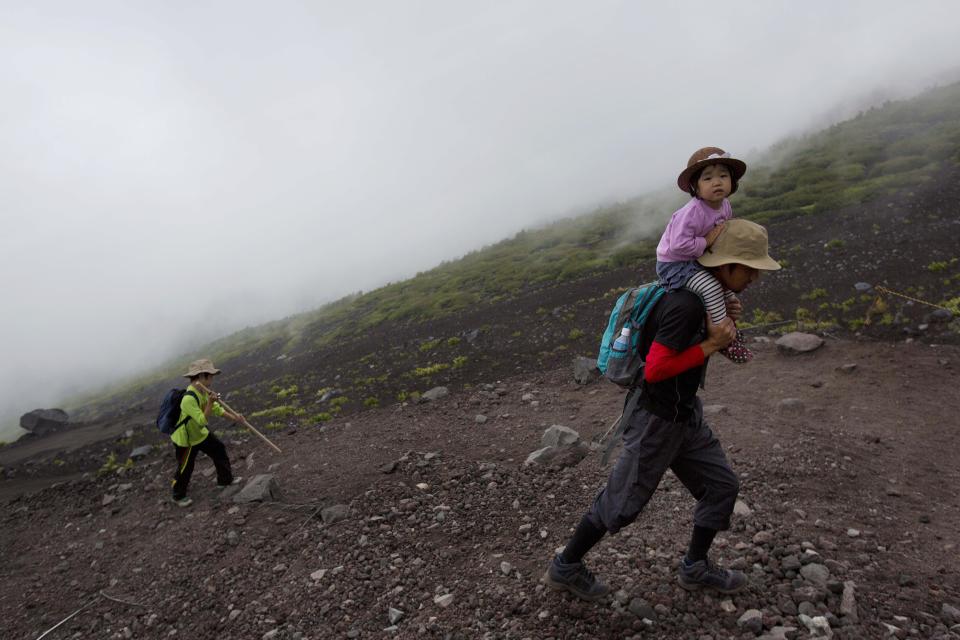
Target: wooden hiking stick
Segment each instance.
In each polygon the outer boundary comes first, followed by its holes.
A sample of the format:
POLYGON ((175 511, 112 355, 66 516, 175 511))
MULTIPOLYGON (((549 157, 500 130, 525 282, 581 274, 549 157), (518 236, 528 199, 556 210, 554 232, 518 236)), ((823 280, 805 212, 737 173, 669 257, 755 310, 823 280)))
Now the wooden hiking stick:
MULTIPOLYGON (((244 418, 241 423, 262 439, 271 447, 278 452, 282 454, 282 450, 264 435, 254 427, 244 418)), ((237 415, 241 415, 232 409, 226 402, 221 399, 215 400, 225 409, 237 415)), ((208 394, 214 393, 201 383, 195 381, 195 385, 208 394)))

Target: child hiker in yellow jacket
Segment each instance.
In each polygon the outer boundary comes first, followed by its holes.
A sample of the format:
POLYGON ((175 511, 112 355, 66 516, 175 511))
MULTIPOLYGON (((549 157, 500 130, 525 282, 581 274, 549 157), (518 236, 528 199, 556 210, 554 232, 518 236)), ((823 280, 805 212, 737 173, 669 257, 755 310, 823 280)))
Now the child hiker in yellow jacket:
POLYGON ((209 359, 201 359, 191 363, 185 376, 191 381, 181 401, 178 428, 170 435, 176 451, 177 467, 173 482, 173 500, 178 506, 187 507, 193 503, 186 495, 198 451, 202 451, 213 460, 216 469, 218 486, 225 487, 236 483, 241 479, 233 477, 225 445, 207 427, 209 414, 225 417, 239 423, 244 420, 243 416, 226 410, 217 402, 220 395, 210 389, 213 377, 222 371, 215 368, 209 359), (204 386, 210 393, 203 391, 204 386))

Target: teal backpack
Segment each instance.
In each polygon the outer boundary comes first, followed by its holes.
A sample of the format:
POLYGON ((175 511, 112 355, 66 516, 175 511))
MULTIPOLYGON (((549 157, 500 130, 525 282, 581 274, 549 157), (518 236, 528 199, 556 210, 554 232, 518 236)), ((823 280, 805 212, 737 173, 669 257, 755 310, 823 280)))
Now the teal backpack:
POLYGON ((621 386, 629 388, 634 387, 642 374, 644 359, 638 350, 641 331, 652 309, 666 291, 656 281, 631 288, 619 297, 610 315, 607 328, 603 335, 597 360, 597 367, 609 380, 621 386))

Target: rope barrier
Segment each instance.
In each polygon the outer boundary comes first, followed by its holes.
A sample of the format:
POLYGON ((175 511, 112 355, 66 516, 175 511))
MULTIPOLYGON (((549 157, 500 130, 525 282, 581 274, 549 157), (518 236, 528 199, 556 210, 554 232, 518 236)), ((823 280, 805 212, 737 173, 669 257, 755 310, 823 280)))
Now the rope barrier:
POLYGON ((39 636, 36 640, 41 640, 53 631, 77 615, 97 602, 96 597, 89 602, 81 607, 46 631, 39 636))
POLYGON ((100 597, 125 605, 142 607, 146 605, 121 599, 111 596, 101 590, 96 594, 92 595, 90 600, 85 604, 40 635, 36 640, 41 640, 65 623, 85 610, 97 603, 100 597))
POLYGON ((884 293, 896 296, 932 307, 946 310, 955 313, 954 310, 944 306, 928 302, 918 298, 912 297, 908 295, 891 290, 881 286, 875 286, 874 289, 880 293, 881 297, 884 293))
POLYGON ((752 325, 748 327, 742 328, 741 331, 745 332, 757 329, 794 323, 794 324, 799 322, 796 320, 786 320, 782 321, 762 324, 758 325, 752 325))
MULTIPOLYGON (((946 310, 952 314, 957 315, 957 311, 948 307, 930 302, 899 292, 880 286, 875 286, 874 289, 880 294, 874 304, 876 306, 880 306, 876 303, 883 303, 883 295, 887 294, 900 297, 914 302, 935 308, 946 310)), ((804 321, 798 318, 798 319, 755 325, 741 329, 744 332, 750 331, 763 328, 795 323, 800 327, 804 321)), ((879 308, 877 311, 868 310, 868 323, 870 314, 880 312, 879 308)))

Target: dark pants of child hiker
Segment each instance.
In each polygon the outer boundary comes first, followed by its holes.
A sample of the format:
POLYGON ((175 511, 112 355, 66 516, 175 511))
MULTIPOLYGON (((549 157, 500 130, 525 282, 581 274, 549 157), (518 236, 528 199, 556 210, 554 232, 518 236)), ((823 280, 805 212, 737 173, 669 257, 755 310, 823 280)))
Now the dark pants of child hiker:
POLYGON ((634 412, 623 435, 624 449, 609 477, 606 487, 599 493, 586 517, 598 528, 614 533, 634 521, 652 496, 667 469, 671 469, 697 501, 694 513, 695 526, 718 530, 728 530, 734 505, 739 489, 739 482, 728 462, 719 442, 702 418, 702 403, 697 398, 693 413, 685 423, 672 422, 654 415, 639 406, 634 412))
POLYGON ((192 475, 196 458, 198 452, 202 452, 212 459, 216 468, 218 485, 225 486, 231 484, 233 480, 230 462, 224 444, 212 432, 200 443, 191 447, 181 447, 174 444, 178 465, 173 485, 173 498, 178 500, 184 498, 192 475))

